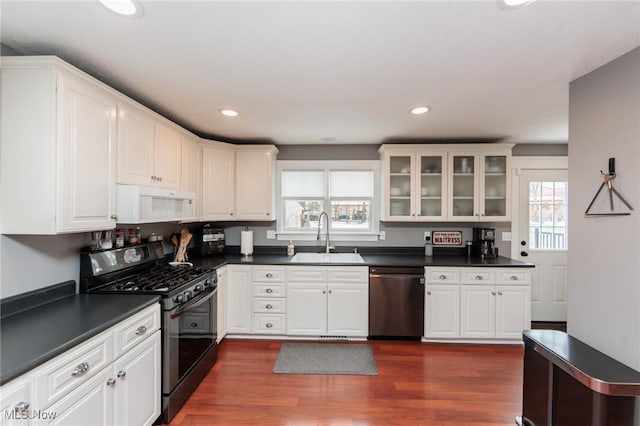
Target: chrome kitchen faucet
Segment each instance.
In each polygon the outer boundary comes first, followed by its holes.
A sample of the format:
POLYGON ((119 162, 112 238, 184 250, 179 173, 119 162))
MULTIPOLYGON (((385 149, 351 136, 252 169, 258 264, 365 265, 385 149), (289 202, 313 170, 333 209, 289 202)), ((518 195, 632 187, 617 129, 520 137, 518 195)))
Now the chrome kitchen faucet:
POLYGON ((317 241, 320 241, 320 235, 322 219, 323 214, 326 218, 326 244, 325 253, 329 254, 331 250, 335 248, 335 247, 330 245, 329 230, 329 218, 327 213, 323 211, 319 216, 318 227, 317 237, 317 241))

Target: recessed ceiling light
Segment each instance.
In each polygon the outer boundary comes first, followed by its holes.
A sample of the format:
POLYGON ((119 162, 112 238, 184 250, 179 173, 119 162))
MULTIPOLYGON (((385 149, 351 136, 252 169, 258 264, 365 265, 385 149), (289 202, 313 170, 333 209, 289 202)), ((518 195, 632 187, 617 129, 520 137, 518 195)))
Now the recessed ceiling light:
POLYGON ((229 117, 234 117, 238 116, 238 112, 234 110, 230 109, 223 109, 219 112, 223 115, 229 117))
POLYGON ((497 0, 498 7, 507 10, 520 8, 528 5, 534 1, 536 0, 497 0))
POLYGON ((138 17, 142 16, 142 7, 137 1, 131 0, 99 0, 102 4, 110 10, 120 15, 130 17, 138 17))
POLYGON ((412 108, 410 111, 411 114, 416 115, 424 114, 430 110, 430 107, 424 106, 419 106, 412 108))

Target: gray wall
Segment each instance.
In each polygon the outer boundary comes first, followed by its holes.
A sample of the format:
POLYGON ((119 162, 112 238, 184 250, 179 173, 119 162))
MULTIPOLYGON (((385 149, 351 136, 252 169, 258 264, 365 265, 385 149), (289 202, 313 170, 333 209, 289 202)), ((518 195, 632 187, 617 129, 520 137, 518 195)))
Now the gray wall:
MULTIPOLYGON (((635 369, 640 371, 640 245, 637 240, 640 235, 640 221, 638 213, 640 206, 640 113, 640 47, 576 80, 570 84, 569 139, 569 222, 571 226, 569 238, 568 275, 569 286, 568 331, 577 338, 635 369), (602 181, 599 170, 606 169, 608 157, 615 157, 617 176, 613 184, 635 209, 630 216, 616 216, 597 218, 585 218, 584 211, 602 181)), ((598 211, 605 212, 610 209, 605 201, 597 206, 598 211)), ((615 211, 627 211, 623 205, 617 202, 615 211)))

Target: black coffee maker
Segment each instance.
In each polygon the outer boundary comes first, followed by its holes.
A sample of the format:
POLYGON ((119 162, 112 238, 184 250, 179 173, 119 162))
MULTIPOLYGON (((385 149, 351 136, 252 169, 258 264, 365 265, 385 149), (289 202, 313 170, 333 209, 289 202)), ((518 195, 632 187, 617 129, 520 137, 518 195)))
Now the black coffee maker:
POLYGON ((485 259, 492 259, 496 258, 498 254, 498 250, 495 246, 495 229, 491 228, 473 228, 473 251, 475 256, 485 259))
POLYGON ((199 248, 200 254, 204 256, 222 254, 225 247, 225 241, 224 230, 221 228, 214 228, 209 224, 205 224, 202 228, 198 229, 196 235, 196 240, 195 245, 199 248))

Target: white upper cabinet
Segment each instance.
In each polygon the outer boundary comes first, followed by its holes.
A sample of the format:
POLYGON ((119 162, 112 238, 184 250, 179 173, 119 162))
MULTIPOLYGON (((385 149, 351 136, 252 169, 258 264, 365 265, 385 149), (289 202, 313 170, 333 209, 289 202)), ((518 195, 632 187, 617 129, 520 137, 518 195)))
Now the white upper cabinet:
POLYGON ((380 150, 384 164, 383 203, 382 219, 388 221, 441 221, 446 219, 446 187, 447 151, 421 150, 405 148, 384 147, 380 150))
POLYGON ((459 221, 510 221, 510 194, 511 188, 510 169, 511 149, 507 150, 492 150, 451 152, 449 156, 449 168, 450 172, 449 187, 449 219, 459 221))
POLYGON ((380 150, 384 170, 383 187, 382 220, 398 222, 417 221, 510 221, 510 162, 512 145, 502 144, 476 144, 472 145, 383 145, 380 150))
POLYGON ((203 145, 203 161, 202 194, 203 203, 202 220, 247 220, 268 221, 275 220, 275 190, 274 179, 276 155, 278 151, 274 146, 236 146, 219 142, 205 141, 203 145))
POLYGON ((202 145, 199 139, 194 137, 183 136, 182 141, 182 163, 181 190, 185 192, 192 192, 196 194, 196 220, 200 220, 202 207, 202 170, 203 166, 202 159, 202 145))
POLYGON ((275 190, 274 181, 275 165, 277 149, 271 145, 267 147, 254 147, 250 148, 238 147, 236 154, 236 219, 241 220, 247 220, 270 221, 275 220, 275 190))
POLYGON ((161 122, 143 108, 128 102, 121 102, 118 106, 119 111, 118 128, 118 183, 135 185, 150 186, 179 190, 181 182, 182 150, 181 132, 169 125, 161 122))
POLYGON ((0 194, 2 232, 8 234, 51 234, 115 228, 115 161, 117 125, 116 121, 117 101, 115 96, 102 84, 56 58, 50 57, 3 57, 2 80, 2 106, 3 116, 1 139, 0 179, 2 183, 0 194))
POLYGON ((204 142, 202 154, 202 220, 219 220, 224 221, 235 220, 235 152, 232 145, 215 142, 204 142))

